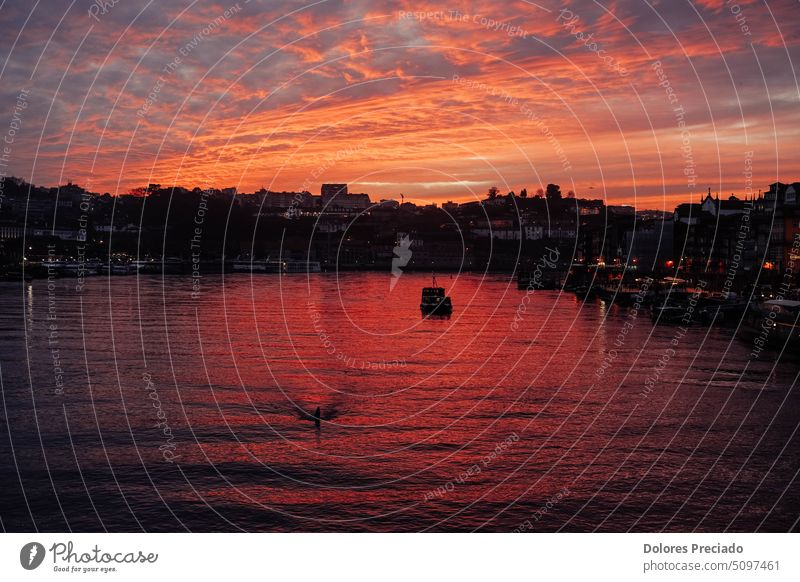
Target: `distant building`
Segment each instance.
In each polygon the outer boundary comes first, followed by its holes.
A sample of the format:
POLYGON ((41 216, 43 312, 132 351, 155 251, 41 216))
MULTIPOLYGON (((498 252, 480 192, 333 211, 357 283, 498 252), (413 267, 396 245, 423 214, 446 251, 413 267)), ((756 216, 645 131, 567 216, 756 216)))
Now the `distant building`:
POLYGON ((298 207, 308 203, 309 193, 299 192, 267 192, 264 198, 263 205, 263 209, 269 209, 286 210, 293 207, 298 207))
POLYGON ((0 240, 6 240, 19 238, 23 236, 24 228, 18 223, 11 221, 5 221, 0 224, 0 240))
POLYGON ((599 215, 605 206, 603 200, 598 199, 592 200, 582 199, 578 199, 577 202, 579 210, 579 214, 582 216, 599 215))
POLYGON ((670 218, 662 219, 651 220, 638 220, 633 229, 625 232, 623 239, 623 258, 630 265, 635 265, 640 269, 647 272, 663 270, 669 262, 674 260, 673 254, 674 250, 674 223, 670 218))
POLYGON ((712 199, 710 189, 710 187, 706 197, 702 202, 700 206, 702 211, 707 212, 713 216, 729 216, 743 213, 745 208, 745 201, 739 199, 732 194, 727 200, 720 200, 718 196, 712 199))
POLYGON ((754 208, 753 201, 743 201, 733 196, 724 202, 712 196, 710 190, 700 203, 685 203, 676 207, 673 217, 674 230, 673 247, 674 261, 680 261, 684 268, 698 270, 708 274, 715 273, 724 273, 731 265, 740 265, 743 270, 748 270, 753 246, 750 240, 750 219, 743 220, 742 215, 754 208))
POLYGON ((346 197, 348 194, 348 188, 347 184, 322 184, 321 189, 322 202, 323 206, 328 205, 331 200, 337 197, 346 197))
POLYGON ((54 229, 46 228, 34 228, 28 229, 28 233, 34 237, 54 237, 63 240, 75 241, 79 240, 79 232, 75 229, 68 229, 58 228, 54 229))
POLYGON ((635 216, 635 207, 627 205, 608 205, 607 208, 607 213, 620 216, 635 216))
POLYGON ((447 270, 470 269, 473 265, 473 260, 469 244, 465 245, 463 240, 459 237, 453 237, 453 233, 429 233, 422 237, 415 234, 411 247, 413 254, 407 268, 425 270, 438 269, 447 270))
POLYGON ((348 212, 365 210, 373 206, 368 194, 349 194, 347 184, 322 184, 321 189, 321 203, 323 212, 348 212))
POLYGON ((654 210, 638 210, 636 213, 636 217, 641 220, 662 220, 666 219, 671 220, 673 219, 673 213, 668 211, 654 210))
POLYGON ((525 240, 534 241, 542 240, 544 237, 544 226, 534 224, 530 224, 523 227, 523 231, 525 240))
MULTIPOLYGON (((67 184, 50 190, 53 194, 57 195, 58 203, 58 208, 78 208, 87 193, 85 189, 69 181, 67 184)), ((87 197, 87 200, 91 200, 91 197, 87 197)))
MULTIPOLYGON (((769 269, 786 270, 799 258, 792 256, 792 249, 798 250, 795 244, 795 237, 800 236, 800 206, 798 199, 800 192, 800 183, 786 184, 778 182, 770 184, 768 191, 755 202, 757 218, 754 224, 755 236, 755 257, 764 256, 764 268, 769 269)), ((797 265, 793 265, 793 270, 798 270, 797 265)))
POLYGON ((346 232, 348 226, 351 219, 345 216, 333 214, 334 213, 323 213, 320 216, 315 228, 319 233, 333 233, 346 232))
POLYGON ((490 221, 488 226, 470 229, 473 235, 480 238, 489 238, 501 240, 519 240, 523 232, 520 228, 516 227, 514 221, 510 219, 494 219, 490 221))
MULTIPOLYGON (((331 199, 327 205, 324 212, 347 211, 359 211, 368 209, 372 204, 368 194, 347 194, 337 196, 331 199)), ((323 194, 323 206, 325 203, 325 198, 323 194)))
POLYGON ((689 225, 693 225, 698 223, 702 210, 702 204, 690 203, 682 203, 675 208, 673 221, 689 225))

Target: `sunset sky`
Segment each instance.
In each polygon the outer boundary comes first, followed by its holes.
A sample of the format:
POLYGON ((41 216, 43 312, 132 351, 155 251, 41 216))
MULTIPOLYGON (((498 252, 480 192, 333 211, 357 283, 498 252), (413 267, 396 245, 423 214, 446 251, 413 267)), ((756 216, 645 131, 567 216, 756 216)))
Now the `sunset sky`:
POLYGON ((721 195, 744 194, 750 162, 755 192, 774 181, 800 181, 800 92, 794 66, 800 62, 800 7, 795 0, 653 0, 557 2, 456 2, 318 1, 226 0, 222 2, 112 0, 34 1, 0 3, 2 68, 0 132, 7 138, 14 118, 19 126, 7 146, 8 173, 45 186, 74 181, 96 192, 122 193, 148 183, 282 190, 318 190, 322 182, 343 182, 374 197, 435 201, 476 199, 495 184, 503 192, 525 188, 531 193, 553 181, 581 196, 651 208, 671 208, 710 188, 721 195), (28 90, 22 109, 17 95, 28 90))

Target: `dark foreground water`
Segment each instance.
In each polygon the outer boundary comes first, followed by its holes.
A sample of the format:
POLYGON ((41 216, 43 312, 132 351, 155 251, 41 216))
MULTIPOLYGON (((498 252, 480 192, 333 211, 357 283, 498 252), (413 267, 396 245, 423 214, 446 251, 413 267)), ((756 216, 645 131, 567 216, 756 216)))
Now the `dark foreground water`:
POLYGON ((596 302, 583 305, 571 295, 538 291, 527 300, 506 277, 440 277, 456 307, 451 319, 422 319, 418 309, 420 289, 429 278, 405 273, 391 290, 389 273, 205 277, 196 298, 189 278, 151 276, 90 279, 80 295, 71 279, 2 285, 0 289, 0 360, 2 384, 0 431, 0 517, 4 530, 79 531, 413 531, 424 530, 645 531, 796 530, 800 507, 800 397, 796 388, 798 356, 769 350, 750 362, 752 343, 723 328, 653 326, 644 310, 635 320, 625 311, 596 302), (321 407, 320 429, 308 414, 321 407))

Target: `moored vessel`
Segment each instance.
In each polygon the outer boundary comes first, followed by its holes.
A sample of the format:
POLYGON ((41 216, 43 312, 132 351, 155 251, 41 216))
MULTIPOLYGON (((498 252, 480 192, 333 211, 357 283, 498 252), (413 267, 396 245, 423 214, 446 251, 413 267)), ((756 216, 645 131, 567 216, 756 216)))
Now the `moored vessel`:
POLYGON ((800 301, 780 299, 770 299, 750 308, 745 316, 743 327, 745 333, 755 336, 759 347, 766 344, 781 346, 789 345, 796 346, 800 343, 800 301))

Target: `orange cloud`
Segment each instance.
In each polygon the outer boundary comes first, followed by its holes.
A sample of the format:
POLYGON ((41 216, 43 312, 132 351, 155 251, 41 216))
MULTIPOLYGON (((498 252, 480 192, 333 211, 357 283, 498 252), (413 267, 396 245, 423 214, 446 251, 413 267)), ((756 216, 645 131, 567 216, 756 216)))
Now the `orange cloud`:
POLYGON ((755 184, 797 179, 798 92, 792 69, 797 54, 799 13, 791 4, 738 1, 736 10, 721 0, 689 3, 615 1, 604 8, 591 1, 496 4, 483 0, 443 7, 437 3, 350 0, 286 10, 266 3, 241 3, 239 11, 220 1, 186 9, 166 2, 142 12, 137 2, 118 4, 89 33, 84 13, 57 14, 14 7, 3 13, 8 64, 3 74, 4 103, 32 76, 34 89, 23 135, 15 142, 13 171, 41 184, 90 178, 94 189, 118 193, 151 181, 192 185, 213 179, 218 186, 238 185, 240 190, 318 188, 321 182, 349 182, 377 197, 399 195, 437 200, 469 199, 493 184, 505 190, 534 189, 555 181, 583 196, 606 196, 612 201, 669 207, 702 191, 741 192, 745 151, 753 151, 755 184), (24 21, 28 22, 12 52, 10 44, 24 21), (690 163, 696 178, 693 185, 685 174, 690 163), (561 8, 577 19, 567 26, 561 8), (666 82, 652 67, 659 60, 666 82), (54 40, 42 48, 41 37, 54 40))

